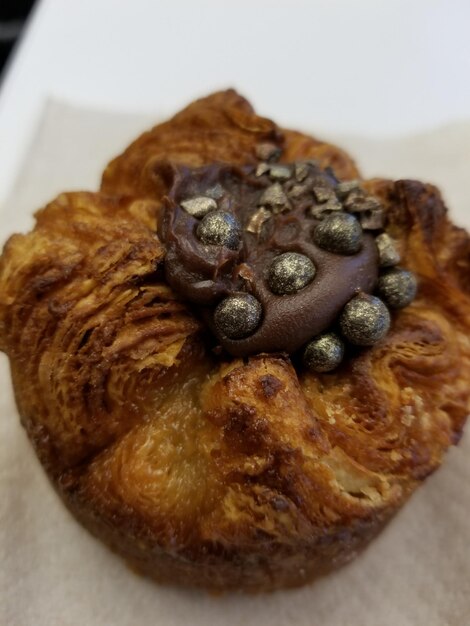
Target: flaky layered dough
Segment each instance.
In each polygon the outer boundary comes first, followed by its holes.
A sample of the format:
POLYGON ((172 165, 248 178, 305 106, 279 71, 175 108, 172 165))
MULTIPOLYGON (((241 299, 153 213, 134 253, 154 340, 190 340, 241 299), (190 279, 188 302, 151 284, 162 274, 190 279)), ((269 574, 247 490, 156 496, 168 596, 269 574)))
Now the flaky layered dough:
POLYGON ((470 243, 467 234, 450 223, 437 189, 414 181, 368 181, 365 186, 384 201, 389 221, 388 231, 400 242, 404 266, 416 272, 421 286, 413 306, 394 315, 391 333, 374 348, 358 352, 333 374, 314 375, 297 370, 285 355, 258 355, 248 359, 227 361, 213 354, 202 324, 162 280, 164 250, 155 233, 161 200, 171 181, 172 163, 200 165, 217 160, 235 163, 255 163, 254 147, 266 139, 284 146, 283 161, 313 157, 345 179, 359 176, 352 160, 339 149, 300 134, 283 130, 255 115, 249 104, 231 90, 196 102, 170 120, 142 136, 106 168, 101 193, 64 193, 37 214, 33 232, 9 238, 0 261, 0 348, 8 354, 21 420, 50 478, 71 511, 90 529, 138 569, 158 580, 218 589, 264 590, 299 585, 351 559, 378 532, 428 474, 438 467, 448 446, 458 441, 469 408, 470 342, 470 243))

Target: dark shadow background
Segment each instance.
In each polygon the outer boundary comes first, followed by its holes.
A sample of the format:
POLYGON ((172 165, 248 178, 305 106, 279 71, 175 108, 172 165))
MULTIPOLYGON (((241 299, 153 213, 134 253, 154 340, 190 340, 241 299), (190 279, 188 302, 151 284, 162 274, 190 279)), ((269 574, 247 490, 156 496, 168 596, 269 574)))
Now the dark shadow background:
POLYGON ((17 41, 21 33, 27 16, 35 3, 35 0, 0 0, 0 77, 2 73, 9 55, 13 47, 17 41))

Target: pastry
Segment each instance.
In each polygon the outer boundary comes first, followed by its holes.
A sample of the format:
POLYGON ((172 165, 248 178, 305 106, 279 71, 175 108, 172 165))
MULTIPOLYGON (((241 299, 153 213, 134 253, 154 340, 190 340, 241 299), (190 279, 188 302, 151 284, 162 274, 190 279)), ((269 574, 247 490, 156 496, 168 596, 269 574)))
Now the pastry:
POLYGON ((261 591, 301 585, 349 561, 374 538, 429 474, 439 467, 449 446, 458 442, 470 407, 470 237, 452 224, 437 188, 417 181, 363 180, 352 159, 339 148, 259 118, 245 99, 230 89, 195 102, 167 122, 145 133, 106 167, 99 192, 64 193, 36 214, 36 225, 30 234, 11 236, 0 258, 0 347, 8 356, 21 421, 55 489, 78 520, 137 570, 161 582, 225 590, 261 591))

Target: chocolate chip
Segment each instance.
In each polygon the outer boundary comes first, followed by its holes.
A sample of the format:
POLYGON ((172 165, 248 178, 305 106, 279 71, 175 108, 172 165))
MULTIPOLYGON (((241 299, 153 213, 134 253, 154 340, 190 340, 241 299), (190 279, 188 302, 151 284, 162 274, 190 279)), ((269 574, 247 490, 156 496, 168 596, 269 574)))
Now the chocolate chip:
POLYGON ((181 206, 186 212, 194 217, 198 218, 202 217, 208 213, 217 209, 217 202, 211 197, 201 196, 198 197, 182 201, 181 206))
POLYGON ((335 197, 334 191, 330 188, 324 185, 315 185, 313 188, 313 192, 317 201, 320 203, 323 203, 331 200, 335 203, 339 204, 335 197))
POLYGON ((308 164, 305 162, 297 162, 294 167, 295 177, 298 182, 301 182, 305 180, 309 174, 310 169, 308 164))
POLYGON ((269 172, 270 168, 270 164, 262 162, 258 165, 255 173, 257 177, 259 177, 269 172))
POLYGON ((334 212, 342 211, 343 207, 339 201, 335 198, 330 198, 327 202, 322 204, 313 206, 310 210, 310 215, 317 219, 322 219, 327 216, 334 212))
POLYGON ((292 173, 292 168, 286 165, 282 165, 278 164, 279 165, 272 165, 270 168, 269 174, 272 179, 278 180, 282 181, 287 180, 291 177, 292 173))
POLYGON ((223 188, 220 183, 215 183, 217 184, 205 191, 206 195, 211 198, 218 200, 223 196, 225 192, 223 188))
POLYGON ((359 217, 361 225, 364 230, 379 230, 383 228, 385 224, 385 218, 384 213, 382 209, 373 209, 373 210, 360 213, 359 217))
POLYGON ((356 180, 344 181, 339 183, 336 188, 336 193, 339 199, 345 199, 352 191, 360 189, 359 181, 355 179, 356 180))
POLYGON ((358 188, 351 191, 346 197, 343 201, 344 205, 347 210, 353 211, 356 207, 360 207, 363 202, 365 198, 365 194, 362 189, 358 188))
POLYGON ((282 153, 282 149, 274 144, 270 143, 262 143, 257 145, 255 149, 255 153, 258 159, 262 161, 266 161, 270 162, 277 161, 280 157, 282 153))
POLYGON ((392 267, 396 265, 400 262, 400 255, 396 247, 394 242, 390 236, 386 233, 382 233, 376 237, 376 242, 379 254, 379 262, 381 267, 392 267))
POLYGON ((257 235, 261 233, 263 226, 272 216, 271 212, 264 207, 260 207, 256 212, 252 214, 246 226, 246 231, 257 235))
POLYGON ((344 203, 347 209, 351 212, 355 213, 359 213, 376 210, 381 208, 382 206, 379 200, 378 200, 372 196, 355 195, 357 192, 352 192, 348 197, 344 203))
POLYGON ((310 190, 310 189, 308 185, 303 185, 295 184, 288 192, 288 196, 295 199, 299 198, 303 195, 307 194, 310 190))
POLYGON ((290 203, 281 185, 276 182, 264 190, 258 201, 258 206, 266 206, 273 210, 274 213, 279 213, 290 208, 290 203))

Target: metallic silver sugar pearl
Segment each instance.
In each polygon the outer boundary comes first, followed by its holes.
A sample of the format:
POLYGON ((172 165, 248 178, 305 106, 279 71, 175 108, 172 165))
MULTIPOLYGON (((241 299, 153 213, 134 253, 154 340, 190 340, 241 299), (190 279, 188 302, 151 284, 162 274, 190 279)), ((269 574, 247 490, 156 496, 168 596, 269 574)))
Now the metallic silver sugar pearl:
POLYGON ((316 337, 309 342, 305 348, 303 356, 303 360, 306 367, 310 370, 316 372, 328 372, 338 367, 342 360, 344 355, 344 342, 334 333, 326 333, 316 337))
POLYGON ((274 213, 278 213, 290 208, 290 203, 280 183, 277 182, 266 188, 258 200, 258 206, 266 206, 274 211, 274 213))
POLYGON ((205 196, 201 196, 186 200, 181 202, 181 207, 190 215, 196 218, 200 218, 208 213, 217 209, 217 204, 214 198, 205 196))
POLYGON ((394 309, 399 309, 407 306, 415 299, 417 291, 417 280, 414 274, 410 271, 398 268, 389 269, 379 277, 377 289, 380 296, 385 301, 387 305, 394 309))
POLYGON ((241 226, 238 220, 233 214, 222 211, 215 211, 206 214, 198 225, 196 233, 198 238, 203 244, 223 246, 235 250, 238 248, 241 238, 241 226))
POLYGON ((400 255, 392 238, 386 233, 382 233, 376 237, 376 243, 379 255, 379 263, 381 267, 392 267, 396 265, 400 262, 400 255))
POLYGON ((351 255, 357 253, 362 248, 363 234, 361 226, 357 219, 352 215, 345 213, 337 212, 326 216, 316 227, 313 234, 313 238, 316 244, 321 248, 333 253, 347 255, 351 255))
POLYGON ((308 285, 313 279, 316 273, 316 269, 312 261, 304 255, 293 252, 288 252, 280 255, 273 260, 269 269, 268 280, 269 287, 274 294, 281 295, 294 294, 308 285))
POLYGON ((257 145, 255 149, 255 153, 257 158, 262 161, 266 161, 270 162, 277 161, 280 157, 282 153, 282 149, 274 144, 266 142, 257 145))
POLYGON ((262 308, 261 304, 255 297, 250 294, 238 294, 226 298, 219 303, 214 312, 214 322, 217 329, 220 333, 231 339, 240 339, 251 335, 259 325, 262 315, 262 308))
POLYGON ((364 294, 360 294, 348 302, 344 308, 340 316, 340 325, 341 331, 344 336, 350 343, 360 346, 369 346, 373 345, 382 339, 389 330, 391 321, 390 314, 386 306, 379 298, 364 294))

